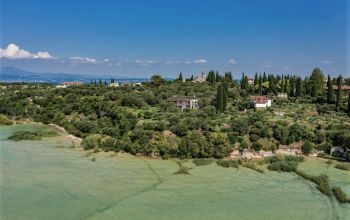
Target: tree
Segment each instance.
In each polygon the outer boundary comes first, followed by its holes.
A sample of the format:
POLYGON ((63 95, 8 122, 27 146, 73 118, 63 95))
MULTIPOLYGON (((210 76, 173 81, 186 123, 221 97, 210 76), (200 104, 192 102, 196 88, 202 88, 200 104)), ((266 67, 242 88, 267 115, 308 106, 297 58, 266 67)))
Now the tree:
POLYGON ((350 117, 350 94, 349 92, 348 103, 348 114, 350 117))
POLYGON ((258 94, 261 95, 262 95, 262 77, 260 74, 259 78, 258 87, 258 94))
POLYGON ((183 81, 183 77, 181 71, 178 78, 178 81, 182 82, 183 81))
POLYGON ((284 93, 285 92, 284 87, 284 78, 282 75, 281 82, 281 92, 284 93))
POLYGON ((158 87, 162 84, 163 84, 165 80, 159 75, 153 75, 151 78, 151 83, 156 86, 158 87))
POLYGON ((340 75, 337 80, 337 84, 338 88, 337 93, 336 105, 339 109, 341 107, 342 103, 342 78, 340 75))
POLYGON ((299 77, 297 78, 296 87, 296 96, 297 98, 301 96, 302 94, 302 81, 301 77, 299 77))
POLYGON ((311 77, 310 75, 309 85, 311 88, 310 92, 311 91, 310 95, 313 97, 317 97, 319 95, 323 93, 323 81, 324 77, 322 72, 319 68, 315 68, 312 72, 311 77))
POLYGON ((220 82, 221 78, 218 71, 216 71, 216 78, 215 76, 216 82, 220 82))
POLYGON ((313 145, 309 142, 307 141, 301 146, 303 154, 308 155, 309 155, 313 148, 313 145))
POLYGON ((228 92, 228 89, 227 84, 224 84, 223 87, 223 109, 225 111, 227 107, 228 94, 227 96, 228 92))
POLYGON ((327 86, 328 90, 327 91, 327 102, 329 103, 333 103, 334 99, 333 95, 334 97, 333 85, 332 81, 330 77, 330 75, 328 75, 327 86))
POLYGON ((99 85, 102 85, 102 80, 100 78, 99 83, 99 85))
POLYGON ((241 81, 241 88, 243 91, 244 87, 245 75, 243 71, 241 81))
POLYGON ((221 83, 218 87, 217 91, 216 102, 216 108, 217 112, 223 112, 224 110, 224 93, 222 84, 221 83))
POLYGON ((288 79, 286 76, 284 84, 284 92, 287 93, 288 91, 288 79))
POLYGON ((258 85, 258 75, 259 74, 255 73, 254 84, 254 86, 258 85))
POLYGON ((268 80, 266 76, 266 75, 265 71, 263 74, 263 82, 267 82, 268 80))
POLYGON ((193 81, 194 79, 193 75, 191 75, 190 81, 193 81))
POLYGON ((294 87, 295 89, 294 84, 294 77, 292 78, 290 78, 289 82, 290 80, 290 89, 289 93, 290 97, 294 97, 294 87))

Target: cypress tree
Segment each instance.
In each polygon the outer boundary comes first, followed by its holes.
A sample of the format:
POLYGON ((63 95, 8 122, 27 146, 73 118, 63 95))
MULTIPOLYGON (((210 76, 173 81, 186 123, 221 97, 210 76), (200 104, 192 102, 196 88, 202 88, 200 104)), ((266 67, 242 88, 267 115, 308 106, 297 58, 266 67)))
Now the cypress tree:
POLYGON ((294 97, 294 78, 290 78, 290 91, 289 92, 291 97, 294 97))
POLYGON ((241 84, 241 88, 243 91, 244 87, 245 75, 243 71, 242 75, 241 84))
POLYGON ((330 75, 328 75, 327 84, 327 102, 329 103, 333 103, 334 99, 334 98, 333 95, 334 97, 333 85, 332 81, 330 77, 330 75))
POLYGON ((301 77, 298 77, 296 84, 296 96, 297 98, 301 96, 302 92, 302 82, 301 77))
POLYGON ((99 83, 99 85, 102 85, 102 80, 100 78, 99 83))
POLYGON ((216 108, 217 112, 223 112, 224 108, 224 99, 223 88, 221 84, 220 84, 217 89, 216 104, 216 108))
POLYGON ((225 111, 227 107, 227 102, 228 98, 227 93, 228 95, 228 89, 227 84, 224 84, 223 89, 223 110, 225 111))
POLYGON ((245 76, 244 81, 244 89, 247 90, 249 85, 248 80, 249 82, 248 76, 245 76))
POLYGON ((183 80, 182 72, 180 72, 178 79, 181 83, 183 80))
POLYGON ((286 76, 284 86, 284 92, 287 93, 288 93, 288 79, 286 76))
POLYGON ((257 73, 255 73, 254 84, 254 86, 258 85, 258 77, 257 73))
POLYGON ((263 82, 267 82, 268 81, 266 75, 265 71, 263 74, 263 82))
POLYGON ((285 92, 284 87, 284 78, 282 75, 281 83, 281 87, 280 91, 283 93, 285 92))
POLYGON ((341 107, 342 101, 342 92, 341 88, 342 84, 342 78, 340 75, 337 80, 337 87, 338 85, 337 96, 336 105, 338 108, 341 107))
POLYGON ((350 94, 349 92, 348 103, 348 114, 350 117, 350 94))
POLYGON ((93 84, 93 80, 91 80, 90 84, 92 85, 93 84))
POLYGON ((105 79, 104 83, 105 87, 107 85, 107 81, 105 79))
POLYGON ((216 71, 216 78, 215 76, 216 82, 220 82, 220 78, 221 78, 218 71, 216 71))
POLYGON ((190 81, 193 81, 194 79, 193 75, 191 75, 190 81))
POLYGON ((262 95, 262 77, 260 74, 259 78, 258 87, 258 94, 261 95, 262 95))

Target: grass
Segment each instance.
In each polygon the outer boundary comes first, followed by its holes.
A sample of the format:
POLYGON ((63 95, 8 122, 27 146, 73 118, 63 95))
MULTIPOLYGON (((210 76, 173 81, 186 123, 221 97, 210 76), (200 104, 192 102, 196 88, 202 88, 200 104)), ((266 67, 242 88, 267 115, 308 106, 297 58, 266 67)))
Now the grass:
POLYGON ((208 165, 214 162, 214 160, 212 159, 194 159, 192 162, 197 166, 203 166, 208 165))
POLYGON ((238 168, 239 166, 239 165, 238 161, 234 160, 219 160, 215 163, 217 163, 217 165, 227 168, 232 167, 238 168))
POLYGON ((350 163, 339 163, 334 166, 334 167, 338 169, 349 171, 350 171, 350 163))

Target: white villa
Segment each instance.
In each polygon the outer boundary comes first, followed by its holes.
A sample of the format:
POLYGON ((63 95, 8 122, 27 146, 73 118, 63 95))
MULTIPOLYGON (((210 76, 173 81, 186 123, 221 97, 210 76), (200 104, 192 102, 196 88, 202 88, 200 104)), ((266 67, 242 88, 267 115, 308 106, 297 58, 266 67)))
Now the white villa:
POLYGON ((118 82, 112 82, 114 83, 110 83, 109 86, 110 87, 119 87, 120 86, 118 82))
POLYGON ((252 99, 254 103, 254 107, 257 108, 264 108, 271 107, 272 105, 272 99, 267 97, 268 96, 251 96, 251 100, 252 99))
POLYGON ((280 98, 288 98, 288 94, 286 93, 277 93, 277 97, 280 98))
POLYGON ((67 88, 69 86, 75 86, 83 84, 80 82, 74 81, 76 82, 64 82, 56 86, 56 88, 67 88))
POLYGON ((194 97, 196 96, 190 97, 180 97, 174 96, 170 98, 168 98, 168 102, 172 102, 175 103, 178 108, 181 108, 181 110, 188 108, 193 109, 198 109, 198 98, 194 97))
POLYGON ((253 85, 255 80, 252 78, 248 78, 248 83, 249 85, 253 85))
POLYGON ((195 77, 194 81, 197 82, 205 82, 206 80, 206 76, 204 72, 203 71, 200 75, 195 77))

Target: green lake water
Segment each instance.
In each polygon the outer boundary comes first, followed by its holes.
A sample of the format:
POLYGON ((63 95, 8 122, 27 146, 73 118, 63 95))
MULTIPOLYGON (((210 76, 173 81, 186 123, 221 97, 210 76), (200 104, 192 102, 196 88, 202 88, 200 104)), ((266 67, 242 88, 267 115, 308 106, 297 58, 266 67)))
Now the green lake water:
MULTIPOLYGON (((158 160, 146 159, 123 154, 111 158, 105 153, 99 153, 86 157, 84 151, 70 148, 72 142, 64 136, 48 138, 38 141, 23 141, 17 142, 6 140, 14 131, 45 129, 47 128, 39 125, 0 126, 0 219, 9 220, 33 219, 37 220, 68 219, 148 219, 152 220, 165 219, 193 219, 270 220, 277 219, 292 220, 331 220, 335 219, 350 220, 350 205, 339 204, 334 198, 329 198, 320 193, 311 182, 304 180, 292 173, 282 173, 266 171, 265 175, 246 168, 221 168, 214 163, 207 166, 196 167, 193 163, 188 162, 184 165, 191 167, 190 175, 178 175, 172 174, 178 170, 178 165, 172 160, 158 160), (95 161, 90 160, 96 157, 95 161)), ((309 159, 304 163, 300 164, 300 169, 311 174, 327 174, 330 178, 331 186, 340 186, 350 197, 350 172, 339 170, 330 166, 323 161, 315 159, 309 159)))

